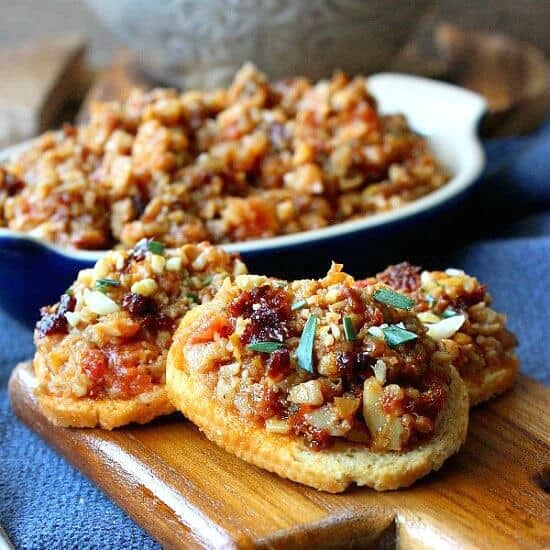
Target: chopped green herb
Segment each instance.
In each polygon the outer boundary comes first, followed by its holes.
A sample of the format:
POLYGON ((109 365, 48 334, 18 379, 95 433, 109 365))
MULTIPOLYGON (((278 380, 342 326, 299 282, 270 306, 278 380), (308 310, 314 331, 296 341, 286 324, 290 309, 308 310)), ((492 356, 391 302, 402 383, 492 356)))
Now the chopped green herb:
POLYGON ((299 367, 306 371, 312 373, 314 372, 313 363, 313 348, 317 324, 317 315, 310 315, 304 327, 296 353, 296 357, 299 367))
POLYGON ((118 280, 106 278, 102 278, 104 279, 97 279, 95 285, 97 290, 104 293, 111 287, 121 286, 121 282, 118 280))
POLYGON ((153 254, 162 255, 165 249, 165 245, 162 243, 157 241, 151 240, 152 241, 148 241, 147 246, 148 250, 153 254))
POLYGON ((294 311, 300 309, 306 305, 306 300, 301 300, 294 302, 291 307, 291 310, 294 311))
POLYGON ((374 292, 373 296, 375 300, 386 305, 401 309, 410 310, 414 306, 415 302, 414 300, 408 297, 389 289, 379 289, 374 292))
POLYGON ((74 295, 74 291, 73 291, 72 287, 69 287, 65 292, 66 295, 72 296, 74 295))
POLYGON ((280 288, 284 288, 287 287, 287 282, 283 281, 277 281, 276 285, 280 288))
POLYGON ((186 297, 190 300, 195 303, 199 303, 200 302, 198 294, 191 292, 187 292, 186 295, 186 297))
POLYGON ((446 318, 452 317, 457 315, 457 312, 451 309, 452 308, 448 308, 441 313, 441 317, 446 318))
POLYGON ((283 344, 276 342, 272 342, 266 341, 264 342, 257 342, 247 345, 247 349, 252 351, 256 351, 266 353, 272 353, 277 350, 281 348, 283 344))
POLYGON ((205 277, 203 281, 203 284, 206 286, 212 283, 213 277, 212 275, 209 275, 205 277))
POLYGON ((395 347, 401 344, 415 340, 418 338, 418 335, 412 332, 400 327, 396 325, 390 325, 381 329, 383 333, 386 341, 390 347, 395 347))
POLYGON ((351 319, 349 316, 345 316, 343 320, 343 324, 345 336, 346 340, 351 342, 357 340, 357 335, 351 319))

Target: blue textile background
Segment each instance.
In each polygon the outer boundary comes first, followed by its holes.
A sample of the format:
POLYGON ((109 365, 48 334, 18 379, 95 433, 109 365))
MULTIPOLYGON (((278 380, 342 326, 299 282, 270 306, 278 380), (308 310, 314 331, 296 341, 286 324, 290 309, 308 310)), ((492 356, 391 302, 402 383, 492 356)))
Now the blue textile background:
MULTIPOLYGON (((462 268, 488 283, 497 307, 509 314, 509 324, 519 337, 522 368, 524 372, 546 383, 550 382, 547 341, 550 333, 550 121, 536 133, 527 137, 486 142, 488 166, 484 176, 468 200, 447 213, 446 228, 424 236, 425 250, 405 238, 400 240, 404 246, 394 248, 377 262, 411 259, 429 267, 453 266, 462 268), (451 252, 448 246, 439 246, 440 242, 452 243, 451 252)), ((16 325, 0 312, 0 522, 17 548, 33 549, 52 548, 105 548, 146 549, 159 547, 149 536, 96 488, 15 418, 9 406, 6 387, 10 370, 17 362, 32 356, 32 333, 16 325)), ((371 271, 373 251, 368 250, 369 267, 362 266, 363 275, 371 271)), ((353 253, 352 266, 357 266, 357 254, 353 253)), ((266 272, 270 266, 258 266, 266 272)))

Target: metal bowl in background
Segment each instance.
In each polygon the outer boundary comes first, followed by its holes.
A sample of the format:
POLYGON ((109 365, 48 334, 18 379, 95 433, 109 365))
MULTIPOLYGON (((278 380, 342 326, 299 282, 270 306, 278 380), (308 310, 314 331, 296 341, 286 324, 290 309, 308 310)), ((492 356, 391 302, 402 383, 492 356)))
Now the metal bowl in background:
POLYGON ((405 2, 397 0, 121 0, 84 0, 107 27, 138 55, 145 69, 158 79, 178 87, 208 87, 226 85, 244 61, 252 61, 272 79, 295 75, 304 75, 314 79, 329 76, 337 67, 353 74, 366 74, 385 69, 391 59, 404 44, 416 22, 431 4, 428 0, 405 2))

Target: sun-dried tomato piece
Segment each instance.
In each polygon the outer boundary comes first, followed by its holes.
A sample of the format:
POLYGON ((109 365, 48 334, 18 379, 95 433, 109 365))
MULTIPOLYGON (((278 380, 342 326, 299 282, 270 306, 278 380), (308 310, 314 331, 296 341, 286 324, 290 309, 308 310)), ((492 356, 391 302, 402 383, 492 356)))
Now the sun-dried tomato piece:
POLYGON ((63 334, 67 333, 68 329, 67 321, 65 317, 65 312, 73 311, 76 304, 76 300, 73 295, 63 294, 60 298, 58 306, 48 307, 41 308, 41 317, 36 326, 39 336, 42 337, 52 334, 63 334))

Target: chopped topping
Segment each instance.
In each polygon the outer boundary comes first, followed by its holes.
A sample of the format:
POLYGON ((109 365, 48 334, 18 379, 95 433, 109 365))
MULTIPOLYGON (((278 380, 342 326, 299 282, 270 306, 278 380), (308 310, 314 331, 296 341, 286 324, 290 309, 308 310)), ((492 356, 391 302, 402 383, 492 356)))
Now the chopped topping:
POLYGON ((376 380, 382 385, 386 384, 386 379, 387 367, 384 361, 378 359, 372 367, 376 380))
POLYGON ((77 326, 81 319, 80 315, 78 313, 69 311, 65 313, 65 317, 70 325, 73 327, 77 326))
POLYGON ((153 254, 151 257, 151 267, 153 271, 157 274, 161 274, 164 270, 166 263, 166 259, 162 256, 158 254, 153 254))
POLYGON ((153 254, 157 255, 161 255, 163 254, 165 249, 165 245, 162 243, 157 241, 151 240, 147 242, 147 247, 149 251, 153 254))
POLYGON ((221 337, 227 337, 232 333, 233 329, 227 318, 223 316, 212 318, 209 323, 198 332, 194 334, 191 340, 191 344, 201 344, 211 342, 215 337, 217 335, 221 337))
POLYGON ((278 350, 282 347, 282 344, 277 342, 253 342, 255 343, 248 344, 247 347, 249 350, 254 351, 266 353, 270 353, 274 352, 278 350))
POLYGON ((418 335, 401 327, 397 325, 390 325, 382 329, 384 336, 386 341, 390 347, 395 347, 408 342, 416 340, 418 337, 418 335))
POLYGON ((368 334, 378 339, 384 340, 384 334, 383 329, 389 325, 385 324, 381 324, 383 325, 369 327, 368 331, 367 329, 368 334))
POLYGON ((379 302, 387 305, 393 307, 400 309, 410 310, 415 306, 415 301, 408 297, 396 292, 389 289, 377 289, 373 294, 374 299, 379 302))
POLYGON ((306 300, 301 300, 294 302, 291 307, 291 310, 294 311, 302 308, 307 304, 306 300))
POLYGON ((283 348, 276 350, 269 355, 267 363, 267 368, 266 373, 268 377, 275 381, 279 381, 289 372, 291 363, 290 358, 290 351, 286 348, 283 348))
POLYGON ((402 263, 390 266, 384 271, 378 274, 376 278, 395 290, 406 292, 413 292, 417 290, 420 285, 420 268, 407 262, 402 262, 402 263))
POLYGON ((157 306, 155 300, 152 298, 146 297, 142 295, 134 293, 129 293, 123 296, 122 307, 126 310, 133 316, 143 316, 147 314, 151 314, 157 312, 157 306))
POLYGON ((431 311, 424 311, 426 312, 422 312, 418 313, 418 317, 424 324, 429 323, 436 323, 440 321, 442 319, 437 315, 435 314, 431 311))
POLYGON ((357 340, 357 335, 351 319, 349 316, 345 316, 343 320, 344 331, 346 340, 350 342, 353 341, 357 340))
POLYGON ((131 288, 131 292, 135 294, 139 294, 148 297, 154 294, 158 288, 158 284, 154 279, 150 278, 146 278, 141 280, 134 283, 131 288))
POLYGON ((165 266, 167 271, 181 271, 182 261, 181 257, 171 257, 166 261, 166 265, 165 266))
POLYGON ((45 307, 41 309, 41 314, 42 316, 36 327, 39 337, 43 337, 55 333, 67 333, 67 320, 65 316, 66 313, 73 311, 76 304, 76 300, 72 294, 65 293, 60 298, 59 304, 56 309, 45 307))
POLYGON ((89 309, 98 315, 105 315, 119 311, 121 309, 116 302, 101 292, 97 291, 92 291, 85 289, 83 296, 85 302, 89 309))
POLYGON ((104 293, 111 287, 121 286, 121 282, 117 280, 107 278, 97 279, 95 285, 97 290, 104 293))
POLYGON ((200 303, 200 299, 197 293, 191 292, 187 292, 186 295, 187 298, 191 301, 195 303, 200 303))
POLYGON ((441 318, 442 317, 445 319, 457 315, 457 312, 450 308, 446 308, 441 314, 441 318))
POLYGON ((301 336, 299 345, 296 351, 296 357, 298 365, 300 368, 311 373, 314 373, 313 358, 313 347, 317 324, 317 315, 310 315, 305 325, 301 336))
POLYGON ((437 340, 449 338, 455 334, 462 326, 466 319, 464 315, 455 315, 455 316, 444 319, 434 324, 427 325, 428 330, 427 335, 437 340))
POLYGON ((241 337, 242 342, 246 344, 265 341, 282 343, 289 335, 289 331, 287 323, 291 313, 290 297, 286 291, 266 285, 262 285, 242 294, 230 305, 229 312, 234 318, 241 317, 251 320, 241 337))
POLYGON ((289 392, 288 398, 291 402, 299 404, 316 405, 321 405, 324 401, 323 394, 321 388, 321 384, 319 380, 311 380, 292 387, 289 392))

